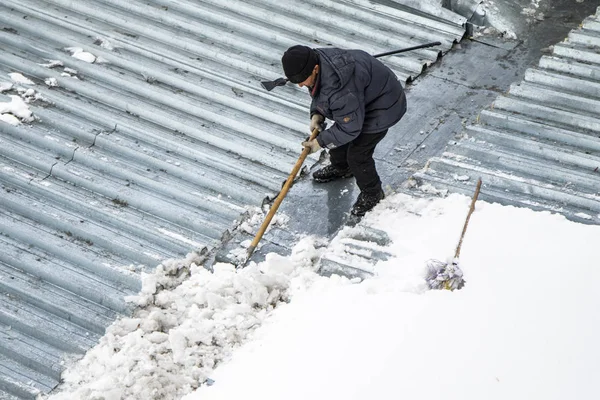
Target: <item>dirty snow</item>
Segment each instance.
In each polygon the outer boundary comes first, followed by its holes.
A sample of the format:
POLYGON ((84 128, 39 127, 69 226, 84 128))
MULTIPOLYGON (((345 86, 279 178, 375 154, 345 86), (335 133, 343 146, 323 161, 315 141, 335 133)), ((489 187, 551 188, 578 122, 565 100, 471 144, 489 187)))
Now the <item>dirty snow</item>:
POLYGON ((476 37, 483 35, 495 35, 503 37, 510 40, 516 40, 517 36, 516 32, 517 28, 514 23, 496 4, 496 2, 491 0, 483 0, 477 11, 478 14, 484 15, 485 25, 475 32, 476 37))
POLYGON ((522 28, 523 22, 527 25, 532 24, 538 21, 544 20, 543 4, 542 0, 521 1, 515 2, 510 6, 504 2, 499 2, 492 0, 483 0, 475 13, 485 20, 485 25, 477 27, 474 37, 479 37, 485 35, 496 35, 511 40, 516 40, 518 36, 517 32, 521 32, 522 28), (517 12, 521 15, 513 15, 514 11, 513 7, 517 7, 517 12))

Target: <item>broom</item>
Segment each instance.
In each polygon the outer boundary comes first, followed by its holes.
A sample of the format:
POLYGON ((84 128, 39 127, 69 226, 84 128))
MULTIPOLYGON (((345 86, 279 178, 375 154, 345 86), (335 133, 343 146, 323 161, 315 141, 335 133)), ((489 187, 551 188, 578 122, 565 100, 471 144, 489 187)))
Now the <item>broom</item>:
POLYGON ((465 283, 463 273, 458 264, 462 244, 471 215, 475 208, 475 203, 479 194, 482 182, 481 178, 479 178, 477 184, 475 192, 472 198, 471 205, 464 224, 462 233, 458 244, 456 250, 454 258, 451 264, 437 260, 429 260, 427 263, 427 272, 426 281, 430 289, 444 289, 452 291, 463 287, 465 283))

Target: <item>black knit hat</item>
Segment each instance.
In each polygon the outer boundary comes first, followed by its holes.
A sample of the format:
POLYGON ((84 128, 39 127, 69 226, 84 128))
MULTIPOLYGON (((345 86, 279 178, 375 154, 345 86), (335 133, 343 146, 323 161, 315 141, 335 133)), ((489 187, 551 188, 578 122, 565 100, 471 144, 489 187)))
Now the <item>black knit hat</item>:
POLYGON ((314 68, 318 63, 318 55, 314 50, 306 46, 296 45, 289 48, 282 56, 282 63, 285 74, 289 81, 296 84, 303 82, 312 74, 314 68))

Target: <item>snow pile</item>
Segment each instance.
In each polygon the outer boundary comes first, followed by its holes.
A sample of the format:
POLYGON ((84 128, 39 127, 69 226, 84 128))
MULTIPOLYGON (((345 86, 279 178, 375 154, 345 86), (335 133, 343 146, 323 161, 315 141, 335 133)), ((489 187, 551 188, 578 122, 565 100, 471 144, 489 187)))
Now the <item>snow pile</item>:
POLYGON ((237 271, 231 264, 216 264, 212 273, 200 266, 200 259, 192 253, 186 260, 171 260, 160 265, 154 274, 144 276, 142 292, 129 300, 141 307, 132 318, 125 318, 114 323, 96 347, 89 351, 77 365, 63 374, 64 383, 57 394, 50 398, 56 400, 97 399, 179 399, 206 381, 212 370, 230 355, 259 326, 272 311, 288 301, 293 290, 300 290, 321 278, 313 272, 313 261, 319 257, 309 238, 298 243, 289 259, 272 254, 261 265, 253 264, 237 271))
POLYGON ((360 222, 385 232, 391 240, 385 250, 393 256, 375 266, 376 277, 359 282, 336 277, 322 278, 314 272, 318 258, 330 249, 315 249, 316 238, 303 238, 288 258, 270 254, 265 262, 239 270, 228 264, 215 265, 213 274, 201 267, 198 255, 163 263, 154 274, 145 276, 142 293, 130 299, 141 307, 133 316, 114 323, 95 348, 63 375, 65 382, 53 400, 104 399, 181 399, 189 400, 234 399, 400 399, 534 399, 596 399, 595 377, 600 375, 600 350, 596 338, 600 335, 598 250, 592 244, 600 242, 600 227, 571 223, 562 216, 477 201, 462 248, 459 262, 467 283, 460 291, 429 290, 425 279, 428 259, 452 261, 471 198, 453 194, 444 199, 416 199, 399 194, 388 197, 360 222))
POLYGON ((460 264, 465 273, 466 287, 454 292, 426 290, 423 279, 425 261, 430 257, 452 256, 468 206, 469 198, 453 195, 446 199, 418 200, 399 195, 384 201, 367 220, 369 224, 385 229, 393 240, 390 250, 396 257, 377 265, 378 276, 358 284, 321 279, 294 297, 292 302, 275 310, 267 322, 252 334, 252 340, 237 350, 229 361, 217 368, 211 376, 214 382, 211 386, 203 386, 183 400, 242 399, 272 400, 337 399, 454 399, 469 400, 492 399, 567 399, 593 400, 597 398, 596 377, 600 375, 600 316, 597 311, 600 295, 597 286, 600 281, 599 252, 593 244, 600 242, 600 227, 572 223, 558 215, 479 202, 472 217, 462 250, 460 264))
MULTIPOLYGON (((261 207, 247 207, 248 218, 241 222, 237 229, 250 235, 254 238, 255 234, 264 222, 266 217, 270 211, 271 205, 266 204, 261 207)), ((249 239, 240 243, 241 246, 234 249, 230 250, 229 254, 230 260, 235 260, 235 262, 243 263, 247 257, 247 250, 250 246, 253 240, 249 239)), ((272 218, 265 232, 265 234, 269 232, 275 226, 282 228, 289 222, 289 218, 287 215, 280 213, 276 213, 272 218)), ((261 248, 262 244, 260 241, 257 250, 261 248)), ((273 198, 275 197, 271 195, 266 196, 273 198)))

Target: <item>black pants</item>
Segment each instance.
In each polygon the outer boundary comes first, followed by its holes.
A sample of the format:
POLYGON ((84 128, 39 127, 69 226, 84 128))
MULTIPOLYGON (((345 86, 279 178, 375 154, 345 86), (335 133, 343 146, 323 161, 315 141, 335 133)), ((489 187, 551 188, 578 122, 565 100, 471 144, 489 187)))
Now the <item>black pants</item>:
POLYGON ((373 194, 381 191, 381 181, 376 169, 375 163, 373 156, 376 145, 384 138, 388 130, 382 132, 373 134, 361 133, 356 139, 344 145, 330 150, 329 152, 331 164, 338 169, 344 169, 349 168, 356 180, 358 186, 362 192, 373 194))

